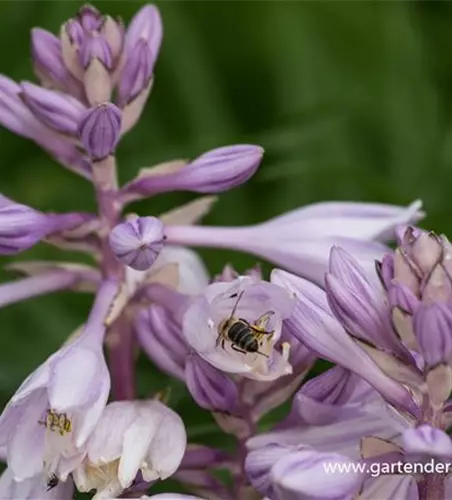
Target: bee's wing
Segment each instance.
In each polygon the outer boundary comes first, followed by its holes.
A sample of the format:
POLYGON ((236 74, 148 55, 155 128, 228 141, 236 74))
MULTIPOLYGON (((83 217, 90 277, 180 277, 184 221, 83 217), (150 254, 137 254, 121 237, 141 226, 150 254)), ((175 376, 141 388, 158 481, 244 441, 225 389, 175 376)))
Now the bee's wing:
POLYGON ((267 311, 267 312, 260 316, 255 323, 255 326, 260 329, 265 330, 270 319, 275 313, 274 311, 267 311))

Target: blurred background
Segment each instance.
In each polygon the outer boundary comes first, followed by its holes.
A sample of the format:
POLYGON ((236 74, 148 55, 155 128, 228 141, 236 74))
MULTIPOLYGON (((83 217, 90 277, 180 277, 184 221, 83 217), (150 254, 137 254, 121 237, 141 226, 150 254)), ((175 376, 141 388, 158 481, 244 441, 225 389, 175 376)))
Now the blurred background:
MULTIPOLYGON (((161 10, 165 32, 152 94, 139 125, 123 139, 118 152, 121 182, 131 179, 139 168, 175 158, 189 158, 215 147, 236 143, 257 143, 267 151, 260 171, 249 183, 223 195, 206 220, 206 224, 233 225, 251 224, 305 204, 325 200, 377 201, 404 205, 420 197, 428 213, 427 227, 452 235, 451 203, 452 171, 452 3, 445 2, 385 2, 170 1, 157 3, 161 10)), ((66 336, 85 320, 92 297, 67 293, 36 299, 0 310, 0 403, 2 407, 23 379, 65 340, 66 336)), ((58 165, 31 142, 0 129, 1 193, 42 210, 93 210, 95 206, 90 184, 58 165)), ((31 27, 39 26, 57 33, 61 24, 75 13, 82 2, 60 1, 0 1, 0 72, 18 80, 33 80, 29 48, 31 27)), ((192 440, 209 442, 216 431, 210 416, 195 408, 176 383, 169 404, 182 413, 192 440)), ((240 271, 255 264, 254 258, 229 251, 206 250, 201 252, 213 274, 229 261, 240 271)), ((146 396, 168 385, 168 380, 158 374, 147 359, 139 359, 140 396, 146 396)), ((193 198, 189 194, 168 194, 132 207, 143 214, 156 215, 176 204, 193 198)), ((128 21, 143 2, 124 1, 93 2, 98 9, 128 21)), ((20 259, 66 259, 57 249, 41 246, 21 255, 20 259)), ((4 272, 3 281, 11 278, 4 272)))

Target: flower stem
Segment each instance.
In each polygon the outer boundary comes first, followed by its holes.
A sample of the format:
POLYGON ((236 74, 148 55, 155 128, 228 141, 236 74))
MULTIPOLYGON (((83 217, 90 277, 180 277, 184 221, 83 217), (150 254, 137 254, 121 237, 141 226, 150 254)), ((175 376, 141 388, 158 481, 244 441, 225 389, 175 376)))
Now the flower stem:
MULTIPOLYGON (((116 161, 112 155, 104 159, 93 163, 93 180, 95 185, 99 216, 101 225, 99 233, 101 244, 101 270, 103 279, 117 278, 123 283, 125 276, 124 268, 114 255, 109 243, 109 235, 114 226, 120 221, 121 207, 117 200, 118 187, 117 178, 116 161)), ((133 332, 126 317, 122 314, 114 323, 108 333, 109 362, 112 381, 113 392, 116 399, 133 399, 135 392, 134 363, 134 341, 133 332)))

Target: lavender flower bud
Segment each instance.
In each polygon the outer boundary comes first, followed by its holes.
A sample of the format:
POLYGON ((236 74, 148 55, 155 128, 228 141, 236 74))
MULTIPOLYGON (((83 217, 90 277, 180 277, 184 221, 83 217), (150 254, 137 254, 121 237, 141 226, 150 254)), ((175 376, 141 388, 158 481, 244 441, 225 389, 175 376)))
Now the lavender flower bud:
POLYGON ((98 35, 94 35, 89 38, 85 39, 84 43, 82 46, 80 55, 81 61, 82 66, 86 69, 90 64, 93 60, 97 59, 108 69, 112 69, 112 56, 110 48, 108 44, 104 38, 98 35))
POLYGON ((105 103, 93 107, 86 111, 80 121, 78 130, 81 141, 85 149, 90 157, 95 160, 99 160, 104 158, 113 153, 120 138, 121 118, 121 112, 116 106, 111 103, 105 103))
POLYGON ((137 43, 133 51, 128 58, 125 66, 122 72, 118 88, 118 101, 120 106, 124 106, 144 91, 150 82, 152 75, 154 63, 154 56, 146 40, 141 39, 137 43))
POLYGON ((21 83, 22 92, 22 96, 27 106, 38 119, 46 125, 55 130, 64 134, 77 134, 78 124, 85 109, 83 105, 76 99, 68 95, 45 89, 36 85, 26 82, 21 83))
POLYGON ((99 11, 91 5, 87 4, 80 8, 77 16, 81 26, 88 32, 94 31, 99 29, 102 23, 102 17, 99 11))
POLYGON ((151 51, 156 59, 162 40, 163 32, 162 22, 158 8, 153 5, 146 5, 134 16, 128 28, 126 36, 126 56, 129 57, 132 53, 140 39, 148 42, 151 51))
POLYGON ((70 19, 65 26, 66 32, 69 37, 71 42, 79 47, 81 47, 85 38, 85 32, 82 26, 78 21, 74 19, 70 19))
POLYGON ((199 406, 208 410, 233 413, 238 400, 238 391, 234 382, 223 373, 209 364, 196 354, 190 354, 187 359, 185 370, 186 381, 187 387, 192 396, 199 406))
POLYGON ((112 231, 110 235, 110 245, 117 258, 124 264, 136 270, 143 271, 150 268, 158 256, 163 247, 164 243, 163 224, 155 217, 138 217, 117 225, 112 231))
POLYGON ((447 363, 451 361, 452 353, 452 313, 446 305, 439 303, 435 303, 428 305, 423 305, 419 307, 414 316, 413 327, 426 363, 432 367, 440 363, 447 363))
POLYGON ((252 145, 235 145, 215 149, 200 156, 184 167, 175 171, 157 175, 152 171, 148 175, 142 175, 127 185, 123 190, 124 194, 138 193, 147 196, 152 194, 178 190, 185 190, 203 193, 213 193, 225 191, 245 182, 254 174, 258 167, 262 158, 263 148, 252 145))
POLYGON ((402 284, 392 284, 388 290, 388 296, 391 307, 397 307, 404 312, 412 315, 415 311, 420 303, 416 296, 412 292, 409 288, 402 284))
POLYGON ((430 425, 425 424, 413 429, 409 429, 403 432, 402 436, 404 449, 405 453, 430 455, 437 456, 452 456, 452 443, 450 437, 440 429, 431 427, 430 425))

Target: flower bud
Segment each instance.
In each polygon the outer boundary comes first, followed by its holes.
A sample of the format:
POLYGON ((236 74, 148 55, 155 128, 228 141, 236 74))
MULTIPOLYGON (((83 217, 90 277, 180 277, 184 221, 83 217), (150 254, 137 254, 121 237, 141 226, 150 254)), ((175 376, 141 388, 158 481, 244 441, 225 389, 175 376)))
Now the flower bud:
POLYGON ((426 363, 431 367, 441 363, 447 363, 451 360, 452 354, 452 313, 446 305, 439 303, 428 304, 419 307, 414 316, 414 320, 413 327, 421 350, 426 363))
POLYGON ((102 21, 102 17, 99 11, 94 7, 88 4, 81 6, 77 15, 79 21, 84 30, 88 31, 88 32, 97 30, 100 28, 102 21))
POLYGON ((143 271, 150 268, 158 256, 163 247, 164 243, 163 225, 156 217, 136 217, 118 225, 113 229, 110 235, 110 245, 117 258, 124 264, 136 270, 143 271))
POLYGON ((24 81, 21 85, 23 100, 34 115, 43 123, 53 129, 64 134, 77 134, 78 124, 85 109, 83 105, 76 99, 68 95, 45 89, 41 87, 24 81))
POLYGON ((131 101, 147 87, 151 79, 154 65, 154 56, 147 41, 142 39, 138 41, 136 46, 128 58, 125 66, 122 72, 118 90, 118 97, 119 105, 124 106, 131 101))
POLYGON ((121 112, 112 102, 98 105, 87 110, 82 117, 80 121, 78 130, 81 141, 85 149, 90 157, 95 160, 100 160, 113 153, 120 138, 121 116, 121 112))
POLYGON ((436 456, 452 456, 452 443, 450 437, 440 429, 431 427, 430 425, 425 424, 413 429, 407 429, 402 435, 404 451, 407 453, 431 455, 436 456))
POLYGON ((126 36, 126 56, 129 57, 132 53, 137 43, 141 40, 145 40, 148 44, 155 59, 156 58, 161 44, 163 33, 162 23, 159 11, 157 7, 153 5, 146 5, 134 16, 128 28, 126 36))
POLYGON ((104 38, 97 35, 93 35, 85 40, 80 53, 81 63, 86 70, 89 65, 94 59, 98 59, 107 69, 111 69, 112 65, 112 56, 110 48, 108 44, 104 38))
POLYGON ((184 167, 172 172, 157 174, 152 171, 139 177, 127 185, 123 190, 124 194, 138 193, 145 196, 149 196, 153 194, 179 190, 184 190, 202 193, 213 193, 225 191, 241 184, 248 180, 256 171, 262 158, 263 152, 262 147, 251 145, 236 145, 214 149, 200 156, 184 167))
POLYGON ((36 72, 37 72, 39 77, 45 77, 45 79, 50 80, 59 86, 64 88, 65 85, 71 77, 66 67, 65 67, 61 53, 61 44, 60 40, 48 31, 38 28, 34 28, 31 33, 31 44, 32 56, 36 72))
POLYGON ((196 354, 190 354, 187 359, 185 370, 186 381, 187 387, 193 398, 199 406, 208 410, 224 412, 235 413, 235 409, 238 399, 238 392, 237 387, 234 382, 223 373, 205 361, 196 354))

